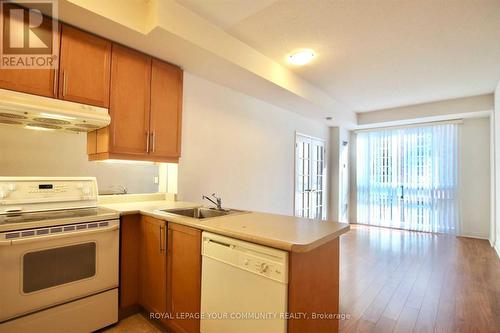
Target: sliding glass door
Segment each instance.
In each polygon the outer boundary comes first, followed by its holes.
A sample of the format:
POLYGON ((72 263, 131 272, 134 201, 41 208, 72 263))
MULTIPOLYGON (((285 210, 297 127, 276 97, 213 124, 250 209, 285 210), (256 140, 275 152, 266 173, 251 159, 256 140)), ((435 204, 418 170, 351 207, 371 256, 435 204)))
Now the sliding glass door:
POLYGON ((357 136, 357 219, 359 223, 423 231, 450 233, 454 234, 458 232, 459 217, 458 210, 458 124, 445 124, 430 126, 360 132, 357 136))

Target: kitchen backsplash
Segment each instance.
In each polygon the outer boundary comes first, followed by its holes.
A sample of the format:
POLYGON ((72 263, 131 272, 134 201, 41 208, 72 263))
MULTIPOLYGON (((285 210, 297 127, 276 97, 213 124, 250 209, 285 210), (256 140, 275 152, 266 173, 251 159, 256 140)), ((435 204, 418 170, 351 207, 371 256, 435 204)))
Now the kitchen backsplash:
POLYGON ((86 147, 86 135, 60 132, 38 131, 0 125, 0 176, 94 176, 98 179, 99 191, 120 192, 124 186, 129 193, 145 193, 158 192, 158 184, 155 184, 155 179, 158 175, 159 168, 156 164, 144 162, 133 162, 129 163, 91 162, 87 160, 86 147))

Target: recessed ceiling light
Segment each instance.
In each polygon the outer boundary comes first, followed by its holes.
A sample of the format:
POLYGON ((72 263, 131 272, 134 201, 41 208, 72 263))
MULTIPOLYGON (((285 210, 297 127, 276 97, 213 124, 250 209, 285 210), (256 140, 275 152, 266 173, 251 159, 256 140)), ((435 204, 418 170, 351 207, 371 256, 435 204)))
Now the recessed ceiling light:
POLYGON ((313 59, 315 55, 314 51, 313 51, 309 49, 305 49, 291 54, 288 57, 288 61, 293 64, 296 65, 304 65, 308 63, 313 59))

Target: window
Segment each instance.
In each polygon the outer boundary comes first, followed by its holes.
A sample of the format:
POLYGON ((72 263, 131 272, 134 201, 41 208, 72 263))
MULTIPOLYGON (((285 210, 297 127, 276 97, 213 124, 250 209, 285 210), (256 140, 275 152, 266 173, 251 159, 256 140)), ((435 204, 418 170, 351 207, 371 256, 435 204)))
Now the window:
POLYGON ((326 219, 326 192, 325 183, 326 185, 325 141, 321 139, 298 134, 296 134, 296 140, 295 149, 296 153, 295 170, 295 216, 316 219, 326 219))

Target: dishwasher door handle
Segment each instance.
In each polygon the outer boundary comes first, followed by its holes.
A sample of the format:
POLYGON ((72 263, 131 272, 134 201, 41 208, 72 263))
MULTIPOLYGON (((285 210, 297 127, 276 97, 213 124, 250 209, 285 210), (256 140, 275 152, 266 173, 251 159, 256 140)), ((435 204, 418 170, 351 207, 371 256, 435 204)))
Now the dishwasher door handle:
POLYGON ((234 247, 234 244, 233 246, 230 244, 215 240, 211 239, 210 239, 205 242, 209 243, 213 243, 223 246, 230 248, 234 247))

